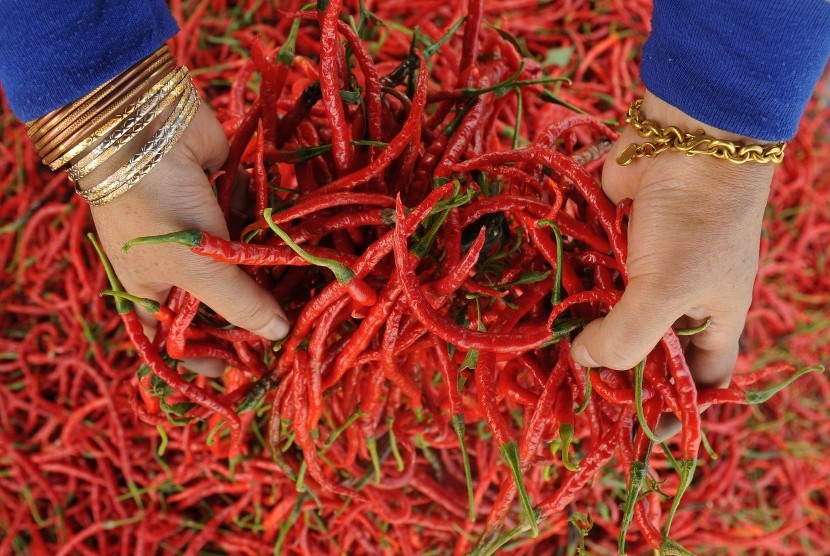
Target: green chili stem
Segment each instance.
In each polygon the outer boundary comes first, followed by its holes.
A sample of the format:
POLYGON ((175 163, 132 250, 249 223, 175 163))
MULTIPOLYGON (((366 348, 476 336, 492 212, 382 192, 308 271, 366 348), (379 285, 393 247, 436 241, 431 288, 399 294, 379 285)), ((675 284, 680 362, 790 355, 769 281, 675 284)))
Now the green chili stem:
POLYGON ((350 282, 355 276, 354 272, 347 266, 334 260, 315 256, 308 253, 297 244, 281 229, 271 220, 272 208, 266 208, 263 212, 263 216, 269 226, 288 246, 305 260, 314 265, 326 267, 332 271, 339 282, 346 284, 350 282))
POLYGON ((301 494, 297 499, 287 520, 280 524, 279 534, 274 546, 274 555, 279 556, 283 554, 282 547, 285 541, 288 532, 294 524, 299 516, 301 508, 307 497, 307 494, 301 494))
POLYGON ((209 446, 213 446, 215 442, 215 437, 219 430, 225 425, 225 421, 226 420, 222 419, 212 428, 208 435, 206 439, 206 444, 209 446))
POLYGON ((625 556, 625 539, 627 531, 633 519, 634 509, 640 492, 644 483, 647 472, 647 465, 645 462, 633 461, 630 466, 630 476, 623 513, 618 540, 618 552, 619 556, 625 556))
POLYGON ((515 89, 517 103, 515 116, 516 120, 513 132, 512 145, 513 149, 519 149, 519 142, 523 109, 523 99, 521 89, 515 89))
MULTIPOLYGON (((92 244, 96 252, 104 267, 110 286, 113 291, 123 291, 123 287, 116 275, 111 263, 99 243, 96 237, 93 233, 88 233, 87 237, 92 244)), ((128 304, 123 299, 115 298, 116 309, 119 314, 123 314, 127 313, 131 310, 128 304)))
POLYGON ((164 244, 167 243, 176 243, 191 247, 195 247, 201 244, 203 237, 202 232, 198 230, 183 230, 181 231, 158 235, 137 237, 126 242, 122 248, 123 253, 127 253, 134 245, 164 244))
POLYGON ((287 38, 278 51, 276 57, 277 62, 288 66, 292 65, 295 52, 296 39, 297 37, 301 20, 300 18, 296 18, 293 22, 287 38))
POLYGON ((535 514, 524 482, 522 476, 518 447, 515 441, 510 441, 498 447, 503 458, 509 466, 515 481, 519 498, 529 525, 531 530, 531 537, 536 538, 539 534, 535 514))
POLYGON ((140 305, 146 310, 151 313, 157 313, 161 307, 159 303, 153 300, 132 295, 126 292, 114 290, 102 290, 98 295, 105 296, 109 296, 126 300, 136 305, 140 305))
POLYGON ((573 425, 567 424, 561 424, 559 428, 559 432, 561 448, 561 455, 563 466, 570 471, 575 472, 579 470, 579 463, 571 463, 569 449, 573 439, 574 433, 574 429, 573 425))
POLYGON ((468 506, 470 522, 475 522, 476 518, 475 504, 470 462, 466 444, 465 433, 465 423, 463 414, 457 414, 452 416, 451 420, 452 426, 458 438, 461 451, 466 483, 468 498, 468 506))
POLYGON ((368 451, 369 451, 374 471, 374 481, 376 484, 380 483, 381 475, 380 464, 377 449, 376 439, 374 437, 366 438, 366 443, 368 451))
POLYGON ((556 265, 557 265, 551 297, 553 306, 558 305, 561 301, 562 264, 563 256, 563 240, 561 232, 558 226, 552 220, 544 219, 537 222, 537 227, 549 226, 553 231, 555 237, 556 247, 556 265))
POLYGON ((704 449, 712 460, 718 460, 718 455, 713 449, 704 430, 701 430, 701 439, 704 449))
POLYGON ((664 554, 674 556, 695 556, 695 554, 688 550, 672 539, 665 537, 661 543, 660 550, 661 554, 664 554))
POLYGON ((634 403, 637 415, 638 421, 645 435, 653 442, 660 443, 661 439, 651 430, 644 415, 642 395, 643 395, 643 386, 645 359, 634 368, 634 403))
POLYGON ((675 334, 678 336, 688 336, 697 334, 705 330, 710 326, 711 322, 711 317, 709 317, 699 325, 691 328, 679 329, 675 330, 675 334))
POLYGON ((673 499, 664 527, 664 536, 668 537, 674 516, 679 506, 682 497, 692 480, 696 464, 696 460, 680 460, 680 482, 676 493, 673 499))
POLYGON ((460 19, 440 38, 430 46, 422 51, 425 60, 429 60, 431 56, 437 52, 455 33, 466 20, 467 16, 466 15, 460 19))
POLYGON ((365 415, 361 410, 358 410, 348 418, 341 426, 334 430, 330 436, 327 440, 325 444, 325 450, 329 449, 341 434, 358 419, 365 415))
POLYGON ((304 481, 304 477, 307 470, 307 466, 305 460, 303 460, 300 466, 297 477, 295 485, 295 490, 299 493, 308 492, 305 486, 304 481))
POLYGON ((397 440, 393 428, 393 420, 388 418, 387 424, 390 447, 394 458, 396 462, 396 468, 398 472, 403 472, 405 468, 405 465, 398 448, 397 440))
POLYGON ((592 384, 590 380, 586 377, 586 384, 584 398, 582 402, 579 407, 575 411, 575 415, 579 415, 584 412, 587 407, 591 397, 592 391, 592 384))
POLYGON ((760 404, 765 402, 789 385, 802 376, 814 371, 825 372, 825 367, 821 365, 814 365, 816 366, 806 367, 799 370, 794 373, 781 383, 759 391, 746 391, 746 397, 747 403, 751 405, 760 404))
POLYGON ((160 437, 160 442, 159 446, 157 450, 157 454, 160 458, 164 455, 168 442, 168 437, 166 432, 164 428, 159 425, 156 425, 156 428, 160 437))

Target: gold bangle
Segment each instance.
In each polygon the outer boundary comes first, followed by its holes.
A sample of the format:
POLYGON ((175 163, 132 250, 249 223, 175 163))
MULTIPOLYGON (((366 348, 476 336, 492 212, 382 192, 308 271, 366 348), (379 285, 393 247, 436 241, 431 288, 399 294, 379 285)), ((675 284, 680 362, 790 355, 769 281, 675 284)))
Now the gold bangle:
POLYGON ((161 80, 169 77, 174 70, 172 66, 166 64, 153 73, 137 88, 121 93, 115 102, 108 102, 106 106, 96 110, 94 116, 81 122, 80 120, 73 124, 41 149, 38 149, 44 163, 51 166, 56 159, 63 157, 64 153, 72 149, 102 123, 117 114, 124 106, 135 102, 136 98, 145 93, 147 89, 161 80))
POLYGON ((104 104, 108 100, 107 104, 111 103, 115 93, 125 84, 138 78, 144 78, 166 63, 172 62, 172 56, 166 48, 161 48, 129 69, 108 81, 88 94, 72 103, 36 120, 27 132, 35 144, 38 151, 42 150, 45 144, 52 143, 58 135, 65 135, 66 128, 72 125, 84 125, 80 122, 89 120, 104 104))
POLYGON ((134 138, 181 96, 190 83, 186 72, 179 71, 174 74, 179 77, 170 80, 156 93, 145 99, 146 95, 137 102, 135 111, 128 109, 128 117, 116 127, 106 139, 88 153, 79 161, 66 171, 71 180, 77 181, 83 178, 106 161, 116 152, 134 138))
POLYGON ((643 157, 652 158, 665 151, 685 152, 689 156, 701 154, 708 155, 737 164, 748 162, 769 163, 781 163, 784 155, 785 143, 781 142, 767 145, 755 144, 746 145, 717 139, 706 134, 701 128, 694 133, 687 133, 674 126, 662 128, 652 121, 644 119, 640 111, 644 99, 638 99, 631 104, 624 119, 642 138, 650 140, 642 143, 631 143, 616 159, 618 164, 625 166, 631 163, 634 159, 643 157))
POLYGON ((91 206, 99 206, 109 202, 120 196, 130 189, 155 167, 165 154, 171 149, 186 130, 196 113, 200 104, 200 98, 195 88, 191 83, 188 93, 177 105, 173 112, 148 143, 123 166, 110 177, 90 189, 83 191, 76 188, 77 192, 88 201, 91 206))
POLYGON ((162 90, 170 90, 187 75, 187 68, 183 67, 170 72, 158 81, 135 102, 127 106, 125 110, 105 123, 91 134, 65 152, 58 158, 51 161, 44 159, 45 163, 54 171, 59 169, 81 154, 98 140, 128 118, 135 111, 137 107, 147 102, 148 98, 157 94, 162 90))

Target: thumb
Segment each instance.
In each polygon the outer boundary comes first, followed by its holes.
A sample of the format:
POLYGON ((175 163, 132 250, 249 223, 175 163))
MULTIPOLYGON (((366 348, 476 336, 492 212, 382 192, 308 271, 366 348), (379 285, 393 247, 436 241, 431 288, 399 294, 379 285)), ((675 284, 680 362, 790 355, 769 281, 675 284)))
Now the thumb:
POLYGON ((222 167, 228 155, 229 147, 227 138, 221 125, 208 107, 203 102, 194 120, 188 128, 188 132, 181 139, 183 146, 190 152, 191 158, 202 167, 212 172, 216 171, 222 167))
POLYGON ((593 320, 573 342, 572 355, 575 362, 586 367, 605 367, 618 370, 630 369, 644 359, 660 340, 662 336, 675 320, 684 314, 685 309, 680 299, 661 288, 642 279, 632 278, 623 295, 606 317, 593 320))
POLYGON ((187 290, 231 323, 273 341, 279 340, 285 337, 289 330, 288 318, 270 293, 260 287, 255 281, 236 266, 200 258, 183 270, 178 286, 187 290))

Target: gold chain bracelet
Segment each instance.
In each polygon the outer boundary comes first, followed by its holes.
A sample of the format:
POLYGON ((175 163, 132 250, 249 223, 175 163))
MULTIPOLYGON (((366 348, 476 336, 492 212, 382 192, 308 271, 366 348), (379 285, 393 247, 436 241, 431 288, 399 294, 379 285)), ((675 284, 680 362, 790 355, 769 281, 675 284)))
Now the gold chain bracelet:
POLYGON ((640 111, 644 99, 638 99, 631 104, 624 119, 647 142, 630 144, 616 159, 617 163, 624 166, 630 164, 634 159, 643 157, 652 158, 665 151, 685 152, 688 156, 701 154, 708 155, 737 164, 748 162, 769 163, 781 163, 783 159, 785 142, 766 145, 754 144, 746 145, 718 139, 707 135, 701 128, 694 133, 687 133, 674 126, 662 128, 652 121, 644 119, 640 111))

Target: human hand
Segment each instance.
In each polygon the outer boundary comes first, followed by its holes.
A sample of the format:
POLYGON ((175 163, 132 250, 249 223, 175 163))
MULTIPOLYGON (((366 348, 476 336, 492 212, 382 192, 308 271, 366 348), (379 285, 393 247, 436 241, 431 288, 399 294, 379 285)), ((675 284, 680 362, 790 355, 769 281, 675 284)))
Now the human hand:
MULTIPOLYGON (((773 165, 753 163, 739 165, 704 155, 690 156, 676 152, 665 152, 652 159, 641 158, 624 167, 616 163, 616 156, 630 144, 644 141, 630 128, 626 128, 608 156, 603 173, 603 190, 615 204, 627 197, 633 199, 628 238, 629 250, 628 261, 629 283, 622 298, 607 316, 591 322, 575 340, 573 346, 573 360, 586 367, 606 367, 619 370, 630 369, 645 358, 668 328, 680 320, 680 326, 696 325, 711 316, 711 323, 704 331, 692 336, 685 354, 698 387, 725 386, 730 379, 738 353, 738 342, 751 301, 752 288, 758 265, 760 232, 773 172, 773 165)), ((707 126, 648 93, 641 109, 645 116, 661 125, 673 125, 690 132, 702 128, 715 137, 732 141, 759 142, 707 126)))
MULTIPOLYGON (((221 126, 208 108, 203 103, 185 133, 157 165, 128 192, 107 204, 92 208, 92 215, 103 246, 126 290, 132 294, 164 302, 172 285, 186 289, 234 325, 247 329, 271 340, 278 340, 288 333, 288 324, 285 315, 271 294, 261 288, 237 266, 218 262, 193 254, 184 246, 173 244, 156 245, 151 248, 135 248, 124 254, 121 249, 125 242, 135 237, 162 234, 185 229, 199 229, 224 238, 229 237, 225 220, 203 169, 214 171, 220 168, 227 157, 228 144, 221 126)), ((110 175, 125 160, 109 161, 79 183, 82 189, 87 189, 110 175)), ((189 360, 191 369, 214 376, 220 374, 225 366, 217 360, 189 360)), ((153 335, 156 320, 138 307, 147 333, 153 335)), ((139 146, 128 145, 124 152, 134 152, 148 137, 136 139, 139 146)))

